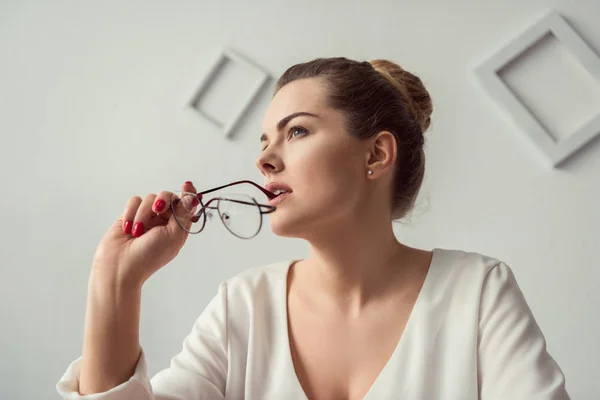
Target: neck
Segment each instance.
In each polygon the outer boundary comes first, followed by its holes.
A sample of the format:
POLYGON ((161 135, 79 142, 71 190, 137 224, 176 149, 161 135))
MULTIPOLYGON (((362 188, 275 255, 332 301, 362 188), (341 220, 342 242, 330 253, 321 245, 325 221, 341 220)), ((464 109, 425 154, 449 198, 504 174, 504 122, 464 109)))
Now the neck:
POLYGON ((329 223, 327 228, 320 227, 318 235, 309 239, 311 252, 303 272, 313 287, 317 286, 318 291, 336 299, 345 307, 358 310, 370 301, 382 295, 392 286, 393 278, 398 277, 399 267, 408 256, 409 248, 398 242, 395 236, 389 219, 364 217, 360 220, 343 226, 329 223))

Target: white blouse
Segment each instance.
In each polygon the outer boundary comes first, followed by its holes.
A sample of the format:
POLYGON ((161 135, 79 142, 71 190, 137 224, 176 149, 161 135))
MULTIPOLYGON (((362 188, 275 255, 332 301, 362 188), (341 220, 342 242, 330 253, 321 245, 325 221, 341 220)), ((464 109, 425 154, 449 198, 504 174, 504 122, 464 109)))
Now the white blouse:
MULTIPOLYGON (((389 360, 365 397, 370 400, 403 399, 473 400, 568 399, 563 372, 546 350, 546 342, 509 267, 500 261, 479 254, 435 248, 431 265, 402 336, 389 360)), ((149 400, 241 399, 262 400, 307 400, 293 367, 288 335, 286 288, 287 274, 292 260, 247 270, 222 283, 216 295, 197 319, 180 352, 171 359, 170 366, 148 379, 143 349, 133 376, 126 382, 103 393, 83 396, 77 394, 81 357, 70 365, 56 386, 63 399, 128 400, 132 399, 149 400)))

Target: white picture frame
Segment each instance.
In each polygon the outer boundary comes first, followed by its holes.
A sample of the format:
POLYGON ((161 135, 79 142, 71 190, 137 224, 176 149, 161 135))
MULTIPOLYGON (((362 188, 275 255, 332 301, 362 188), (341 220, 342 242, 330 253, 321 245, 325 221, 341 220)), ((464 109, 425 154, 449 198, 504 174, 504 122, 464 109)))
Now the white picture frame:
POLYGON ((271 75, 262 67, 230 48, 224 48, 217 56, 210 67, 190 101, 188 102, 188 106, 190 107, 222 132, 225 137, 230 138, 237 124, 268 80, 271 75), (199 105, 202 98, 205 94, 212 80, 217 78, 221 70, 227 61, 236 63, 257 73, 259 77, 253 85, 248 96, 242 103, 239 109, 233 111, 232 116, 226 121, 221 121, 209 114, 203 111, 199 105))
POLYGON ((552 11, 506 45, 484 62, 474 69, 483 87, 490 97, 511 116, 546 157, 553 167, 557 167, 565 160, 582 148, 600 134, 600 104, 598 108, 598 114, 564 139, 556 140, 539 121, 508 87, 499 75, 498 71, 525 52, 550 33, 576 58, 590 75, 600 82, 600 58, 571 27, 558 12, 552 11))

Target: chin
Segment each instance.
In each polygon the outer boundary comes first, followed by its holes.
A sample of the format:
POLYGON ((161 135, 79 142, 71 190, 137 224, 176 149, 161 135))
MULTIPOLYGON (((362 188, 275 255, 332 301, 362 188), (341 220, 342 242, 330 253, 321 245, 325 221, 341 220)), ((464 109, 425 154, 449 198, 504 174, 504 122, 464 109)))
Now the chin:
POLYGON ((269 221, 272 232, 278 236, 294 238, 301 238, 306 237, 307 231, 311 229, 306 222, 309 219, 305 217, 301 217, 297 215, 292 217, 284 214, 286 213, 277 214, 277 210, 269 216, 269 221))
POLYGON ((312 237, 319 236, 319 233, 329 231, 331 227, 337 223, 339 219, 340 202, 335 198, 313 198, 310 204, 288 203, 286 199, 280 207, 275 211, 269 214, 269 221, 272 232, 278 236, 303 239, 307 240, 312 237))
POLYGON ((283 237, 298 237, 298 228, 293 226, 295 225, 291 221, 287 221, 283 218, 279 218, 271 214, 269 223, 271 230, 275 235, 283 237))
POLYGON ((296 214, 292 216, 285 215, 284 212, 277 216, 276 212, 270 215, 270 223, 271 231, 278 236, 282 237, 295 238, 308 240, 320 232, 328 231, 327 226, 332 222, 330 216, 312 212, 309 214, 296 214))

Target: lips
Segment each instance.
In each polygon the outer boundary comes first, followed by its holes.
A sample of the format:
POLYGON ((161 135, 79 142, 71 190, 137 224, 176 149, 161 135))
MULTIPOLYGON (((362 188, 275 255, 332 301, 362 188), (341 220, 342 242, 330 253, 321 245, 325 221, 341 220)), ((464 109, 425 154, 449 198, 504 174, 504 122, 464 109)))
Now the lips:
POLYGON ((288 185, 278 182, 271 182, 264 186, 269 191, 276 194, 276 197, 270 199, 269 204, 274 205, 278 204, 291 194, 293 191, 288 185))
POLYGON ((276 182, 271 182, 267 184, 266 183, 265 188, 269 191, 274 193, 278 193, 283 191, 288 192, 293 192, 291 188, 287 185, 282 183, 276 182))
POLYGON ((283 193, 272 199, 270 199, 268 203, 273 206, 277 205, 280 203, 292 193, 283 193))

